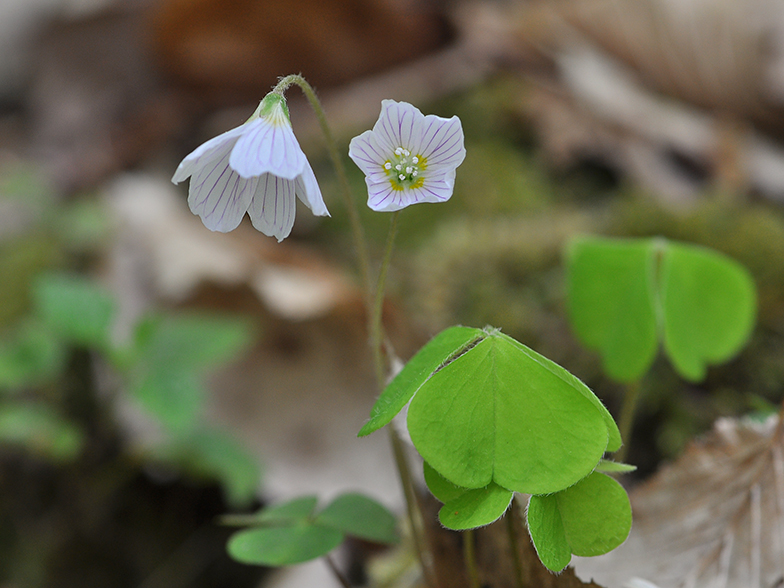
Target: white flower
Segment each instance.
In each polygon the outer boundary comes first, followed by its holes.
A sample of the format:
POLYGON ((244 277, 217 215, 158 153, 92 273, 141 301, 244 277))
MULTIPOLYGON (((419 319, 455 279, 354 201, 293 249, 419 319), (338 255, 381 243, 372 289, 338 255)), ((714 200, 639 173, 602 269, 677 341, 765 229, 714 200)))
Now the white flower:
POLYGON ((200 216, 206 227, 214 231, 228 232, 236 228, 247 211, 256 230, 281 241, 289 235, 294 222, 296 204, 295 195, 318 216, 329 215, 312 169, 293 132, 284 98, 271 92, 261 102, 255 113, 247 122, 208 141, 197 148, 180 163, 172 179, 176 184, 191 176, 188 201, 191 211, 200 216))
POLYGON ((375 211, 395 211, 417 202, 444 202, 452 196, 457 168, 465 158, 464 137, 460 120, 457 116, 447 119, 433 115, 424 116, 418 109, 408 103, 383 100, 380 117, 373 128, 352 139, 348 155, 365 174, 368 188, 368 206, 375 211))

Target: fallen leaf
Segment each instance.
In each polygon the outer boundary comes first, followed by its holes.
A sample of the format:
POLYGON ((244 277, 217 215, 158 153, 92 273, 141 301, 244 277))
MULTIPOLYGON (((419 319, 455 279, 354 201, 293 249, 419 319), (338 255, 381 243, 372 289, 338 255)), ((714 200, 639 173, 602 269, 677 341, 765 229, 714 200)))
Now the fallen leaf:
POLYGON ((692 444, 678 461, 662 470, 651 480, 630 493, 634 519, 632 531, 626 543, 607 555, 588 559, 576 558, 573 562, 579 577, 594 579, 610 588, 624 588, 635 578, 649 582, 660 588, 705 588, 719 586, 726 588, 774 588, 784 584, 784 425, 777 415, 762 422, 746 419, 720 419, 710 434, 692 444))

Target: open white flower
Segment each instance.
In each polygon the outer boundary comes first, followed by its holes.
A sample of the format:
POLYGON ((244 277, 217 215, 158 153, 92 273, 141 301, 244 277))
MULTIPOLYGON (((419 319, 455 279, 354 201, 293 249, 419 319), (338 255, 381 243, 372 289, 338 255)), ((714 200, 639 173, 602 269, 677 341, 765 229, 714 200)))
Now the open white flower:
POLYGON ((395 211, 419 202, 442 202, 448 200, 453 192, 456 170, 465 158, 464 137, 460 120, 457 116, 447 119, 434 115, 425 116, 411 104, 384 99, 380 116, 373 128, 352 139, 348 155, 365 174, 368 188, 368 206, 375 211, 395 211))
POLYGON ((183 159, 171 180, 176 184, 191 176, 188 203, 192 212, 200 216, 206 227, 214 231, 227 232, 236 228, 247 211, 256 230, 281 241, 290 234, 294 221, 297 197, 318 216, 329 215, 312 169, 293 132, 284 98, 280 94, 270 93, 261 102, 256 111, 247 122, 204 143, 183 159))

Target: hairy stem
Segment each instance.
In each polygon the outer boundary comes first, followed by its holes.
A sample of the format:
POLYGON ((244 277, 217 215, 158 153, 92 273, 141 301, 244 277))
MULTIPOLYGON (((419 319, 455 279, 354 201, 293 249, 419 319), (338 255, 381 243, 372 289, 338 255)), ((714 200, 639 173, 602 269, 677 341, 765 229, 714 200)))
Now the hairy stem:
POLYGON ((479 588, 481 586, 475 552, 475 535, 473 529, 469 529, 463 533, 463 550, 464 560, 469 579, 470 588, 479 588))
POLYGON ((356 204, 352 196, 345 167, 322 106, 312 86, 299 73, 282 77, 272 92, 282 95, 292 85, 296 85, 300 88, 312 107, 317 118, 326 141, 328 153, 337 175, 345 207, 348 212, 351 229, 366 300, 369 308, 371 289, 369 256, 363 227, 356 204))
POLYGON ((350 583, 343 573, 339 569, 332 558, 327 554, 324 558, 328 566, 335 577, 341 585, 345 588, 352 588, 350 583))
POLYGON ((518 546, 517 533, 515 526, 515 513, 513 509, 517 508, 516 498, 513 498, 510 508, 506 514, 506 527, 515 575, 515 581, 517 588, 524 588, 523 579, 523 569, 518 546))
MULTIPOLYGON (((338 177, 345 206, 348 212, 363 288, 369 324, 370 342, 372 350, 376 379, 380 392, 385 387, 386 371, 383 350, 383 331, 382 316, 386 279, 397 229, 398 211, 393 215, 377 283, 374 293, 371 286, 369 255, 364 230, 357 207, 351 193, 345 168, 322 106, 312 86, 300 74, 294 74, 281 78, 272 92, 282 95, 291 85, 297 85, 307 98, 318 120, 325 138, 329 155, 338 177)), ((421 513, 416 497, 412 478, 402 441, 394 428, 390 426, 390 437, 398 473, 404 493, 409 521, 426 584, 431 587, 433 583, 425 559, 422 536, 421 513)), ((327 562, 335 572, 334 564, 327 557, 327 562)))
POLYGON ((618 461, 624 461, 627 455, 631 439, 630 439, 635 412, 637 407, 640 395, 640 382, 638 380, 628 384, 626 389, 619 419, 619 429, 623 444, 620 449, 616 452, 615 457, 618 461))
POLYGON ((398 219, 401 211, 396 211, 392 215, 389 231, 387 237, 371 310, 369 329, 377 382, 380 390, 384 389, 387 370, 383 349, 383 305, 385 294, 386 280, 391 260, 393 247, 397 231, 398 219))

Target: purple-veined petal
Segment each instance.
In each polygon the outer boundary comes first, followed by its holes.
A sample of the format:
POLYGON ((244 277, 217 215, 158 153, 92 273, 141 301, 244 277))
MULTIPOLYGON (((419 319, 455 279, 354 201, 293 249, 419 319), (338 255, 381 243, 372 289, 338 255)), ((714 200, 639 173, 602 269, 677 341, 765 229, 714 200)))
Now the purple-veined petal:
POLYGON ((389 181, 385 181, 380 183, 372 183, 366 180, 368 188, 368 205, 372 210, 382 212, 392 212, 403 208, 409 204, 404 198, 404 191, 395 189, 389 181))
POLYGON ((290 234, 294 222, 296 206, 295 195, 295 180, 281 178, 269 173, 265 173, 258 180, 258 185, 248 211, 254 227, 266 235, 275 237, 280 242, 290 234))
POLYGON ((374 126, 373 131, 378 137, 379 143, 391 151, 398 147, 402 147, 411 150, 412 145, 415 145, 422 133, 422 125, 424 117, 418 109, 410 104, 403 102, 396 102, 392 100, 383 100, 381 114, 378 121, 374 126))
POLYGON ((287 121, 270 122, 267 118, 260 118, 247 124, 245 131, 237 141, 231 154, 229 162, 232 168, 243 177, 261 176, 266 173, 271 173, 279 177, 291 180, 295 179, 302 171, 307 160, 290 126, 287 121))
POLYGON ((444 202, 450 199, 453 193, 455 176, 453 171, 450 181, 449 176, 438 179, 429 178, 425 180, 422 186, 406 190, 407 205, 422 202, 434 202, 432 203, 444 202))
POLYGON ((184 158, 179 165, 172 178, 172 182, 177 184, 193 175, 198 168, 215 156, 217 150, 222 153, 222 149, 231 150, 239 136, 245 132, 244 125, 240 126, 225 132, 209 140, 198 147, 184 158))
POLYGON ((352 139, 349 145, 349 156, 360 169, 372 182, 376 183, 384 181, 387 177, 387 172, 383 167, 384 163, 392 157, 393 151, 381 144, 375 131, 368 130, 357 136, 352 139))
POLYGON ((231 169, 228 163, 231 146, 228 142, 218 149, 211 152, 209 157, 203 157, 198 168, 194 172, 190 180, 188 203, 192 212, 200 216, 205 226, 214 231, 227 232, 237 228, 250 204, 259 178, 243 179, 231 169))
POLYGON ((330 216, 324 201, 317 181, 314 173, 309 163, 306 160, 306 164, 301 175, 296 178, 295 183, 296 194, 304 204, 310 208, 313 214, 317 216, 330 216))
POLYGON ((465 157, 466 151, 464 147, 464 136, 460 119, 456 116, 447 119, 433 115, 429 115, 424 118, 421 137, 419 143, 415 148, 415 152, 425 157, 427 161, 427 169, 429 173, 436 174, 444 173, 449 169, 454 169, 462 163, 465 157))

